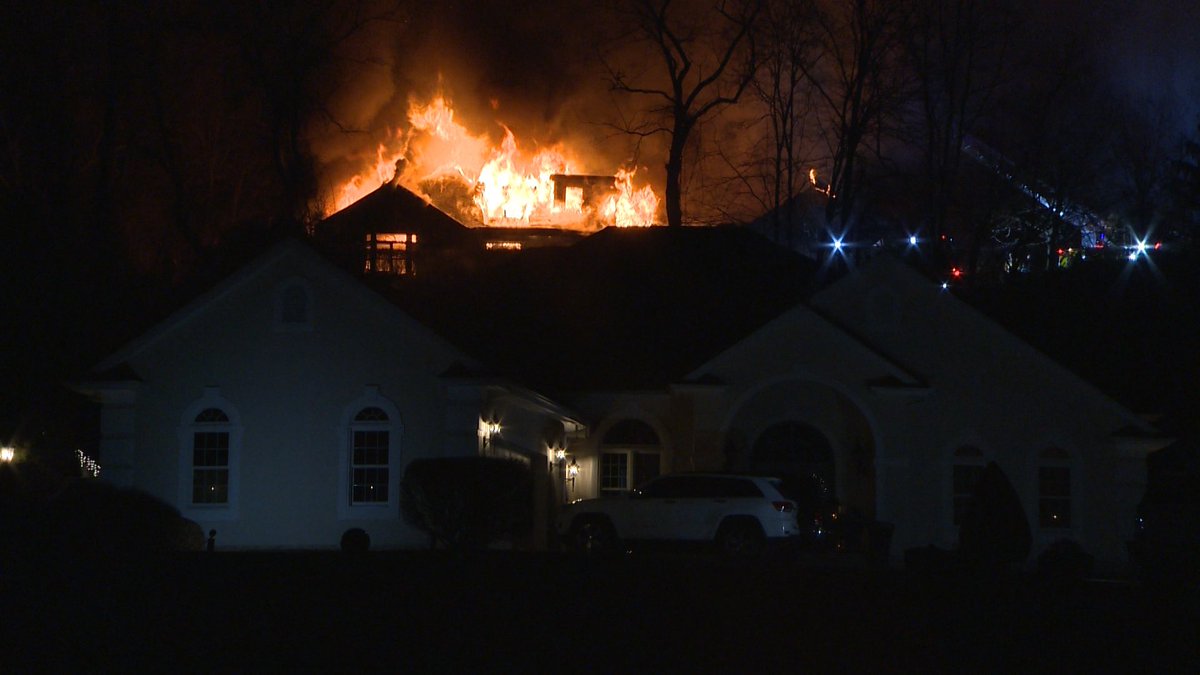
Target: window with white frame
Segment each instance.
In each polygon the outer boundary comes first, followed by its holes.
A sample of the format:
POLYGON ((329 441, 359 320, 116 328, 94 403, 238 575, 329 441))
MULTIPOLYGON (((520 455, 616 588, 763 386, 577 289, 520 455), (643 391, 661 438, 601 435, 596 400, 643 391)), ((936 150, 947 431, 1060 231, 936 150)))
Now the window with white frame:
POLYGON ((964 446, 955 450, 952 471, 952 493, 953 525, 960 526, 974 496, 975 490, 984 471, 985 465, 983 453, 979 448, 972 446, 964 446))
POLYGON ((627 419, 616 423, 604 434, 599 461, 599 487, 601 491, 610 493, 628 491, 659 475, 661 471, 661 449, 658 435, 649 424, 639 420, 627 419))
POLYGON ((389 462, 391 426, 389 416, 382 408, 371 406, 362 409, 356 414, 351 426, 350 502, 355 505, 370 504, 386 504, 389 500, 389 481, 390 471, 389 462))
POLYGON ((1039 454, 1038 479, 1038 512, 1039 526, 1044 529, 1070 528, 1072 524, 1072 514, 1071 503, 1072 499, 1070 455, 1062 448, 1049 448, 1039 454))
POLYGON ((192 479, 191 504, 196 505, 224 505, 229 502, 231 425, 229 416, 219 408, 212 407, 203 409, 194 419, 192 430, 192 479))

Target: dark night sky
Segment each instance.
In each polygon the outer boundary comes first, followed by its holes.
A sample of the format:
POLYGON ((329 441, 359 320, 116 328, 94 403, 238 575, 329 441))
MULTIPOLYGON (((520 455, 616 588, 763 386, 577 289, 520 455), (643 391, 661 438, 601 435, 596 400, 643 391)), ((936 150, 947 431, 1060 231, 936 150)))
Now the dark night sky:
MULTIPOLYGON (((0 330, 4 335, 4 381, 62 377, 76 372, 149 313, 143 311, 183 278, 194 261, 178 253, 182 236, 161 224, 172 217, 186 219, 228 193, 227 183, 243 191, 239 209, 222 224, 196 224, 200 245, 233 229, 255 229, 274 216, 258 206, 278 197, 278 186, 260 179, 272 170, 260 147, 275 131, 258 117, 264 104, 246 65, 234 66, 244 47, 220 21, 171 23, 161 35, 143 27, 174 18, 158 5, 125 6, 125 23, 112 31, 119 39, 108 43, 107 3, 43 4, 20 0, 0 10, 0 92, 0 195, 8 212, 1 242, 9 259, 6 270, 25 282, 8 284, 0 330), (97 222, 95 205, 114 195, 95 186, 103 106, 115 105, 118 113, 111 179, 124 208, 115 224, 97 222), (190 181, 218 168, 219 191, 167 207, 155 201, 177 189, 163 167, 190 181), (156 111, 183 120, 185 134, 161 123, 156 111), (120 97, 103 87, 107 76, 118 78, 120 97), (203 40, 214 34, 226 40, 219 51, 203 40), (179 35, 200 36, 198 44, 173 40, 179 35), (140 256, 132 265, 120 257, 122 251, 140 256), (112 319, 121 312, 133 313, 132 322, 112 319), (164 96, 159 80, 172 86, 164 96)), ((497 121, 546 142, 569 138, 617 163, 629 158, 632 143, 595 123, 612 113, 613 100, 594 60, 605 28, 599 0, 472 1, 413 3, 405 21, 379 24, 347 44, 329 78, 338 82, 324 108, 349 131, 318 123, 305 127, 319 180, 327 184, 347 173, 347 160, 373 156, 380 135, 403 124, 410 94, 429 96, 441 81, 475 131, 501 132, 497 121)), ((1200 103, 1200 2, 1179 0, 1011 0, 1024 9, 1027 31, 1014 45, 1046 56, 1013 75, 1033 79, 1050 76, 1064 53, 1088 63, 1102 82, 1172 114, 1162 136, 1195 131, 1200 103)), ((199 17, 221 16, 217 5, 197 4, 199 17)), ((649 145, 638 163, 661 167, 649 145)), ((1036 107, 1034 102, 1018 102, 1017 109, 1036 107)))

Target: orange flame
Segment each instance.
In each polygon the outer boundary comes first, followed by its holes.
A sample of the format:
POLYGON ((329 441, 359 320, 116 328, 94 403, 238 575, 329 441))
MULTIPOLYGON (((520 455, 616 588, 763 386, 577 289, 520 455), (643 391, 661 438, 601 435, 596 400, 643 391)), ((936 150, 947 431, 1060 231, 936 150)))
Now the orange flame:
POLYGON ((633 188, 632 179, 637 170, 618 169, 614 183, 617 192, 606 199, 601 209, 601 214, 606 221, 619 227, 649 226, 654 224, 654 218, 657 212, 659 199, 648 185, 638 189, 633 188))
POLYGON ((336 188, 333 207, 326 216, 346 207, 382 185, 393 180, 433 201, 428 191, 435 182, 449 181, 471 197, 447 209, 466 221, 473 220, 486 225, 546 225, 588 230, 602 225, 637 226, 653 225, 659 201, 650 186, 633 187, 634 169, 617 169, 612 191, 595 210, 587 204, 581 189, 568 187, 556 202, 553 174, 571 174, 577 162, 567 160, 573 153, 558 145, 543 148, 530 155, 522 151, 512 131, 504 126, 504 139, 497 148, 485 135, 474 135, 455 118, 455 111, 443 95, 436 95, 428 103, 410 102, 407 132, 397 132, 378 145, 374 162, 367 162, 362 171, 336 188))

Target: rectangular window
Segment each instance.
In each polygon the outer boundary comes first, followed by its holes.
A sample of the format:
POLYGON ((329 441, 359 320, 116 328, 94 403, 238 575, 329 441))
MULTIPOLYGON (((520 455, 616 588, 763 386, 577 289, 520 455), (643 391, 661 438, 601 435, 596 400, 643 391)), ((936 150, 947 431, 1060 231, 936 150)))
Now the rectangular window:
POLYGON ((385 430, 354 430, 353 437, 351 483, 351 503, 356 504, 387 503, 389 499, 389 471, 388 466, 389 432, 385 430))
POLYGON ((629 490, 628 469, 628 453, 605 453, 601 456, 600 473, 600 490, 629 490))
POLYGON ((632 489, 660 475, 660 457, 659 453, 634 452, 608 452, 602 454, 600 465, 600 489, 610 491, 623 491, 632 489))
POLYGON ((364 271, 397 275, 412 275, 414 271, 412 254, 417 242, 417 235, 405 233, 366 233, 365 238, 365 254, 364 271))
POLYGON ((1039 492, 1039 525, 1044 528, 1066 528, 1071 526, 1071 498, 1070 471, 1069 467, 1059 466, 1044 466, 1039 468, 1038 486, 1039 492))
POLYGON ((194 432, 193 437, 193 478, 192 503, 197 504, 228 504, 229 460, 229 432, 194 432))
POLYGON ((956 464, 953 468, 953 523, 957 526, 961 525, 966 512, 974 493, 975 489, 984 470, 984 466, 975 464, 956 464))

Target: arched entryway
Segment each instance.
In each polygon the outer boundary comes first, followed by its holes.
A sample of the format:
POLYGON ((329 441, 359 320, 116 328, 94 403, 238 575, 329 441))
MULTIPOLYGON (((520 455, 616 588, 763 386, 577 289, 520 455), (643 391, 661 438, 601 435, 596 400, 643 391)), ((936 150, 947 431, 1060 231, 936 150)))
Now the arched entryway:
POLYGON ((836 505, 866 519, 875 518, 875 437, 866 415, 849 397, 829 385, 805 380, 785 380, 767 384, 747 393, 737 405, 724 428, 726 463, 727 470, 776 475, 800 486, 823 505, 836 505))
POLYGON ((789 493, 802 500, 806 506, 815 507, 823 511, 837 502, 836 464, 832 445, 825 434, 810 424, 790 420, 774 424, 760 433, 751 450, 749 460, 749 468, 753 473, 774 475, 784 479, 789 493))

